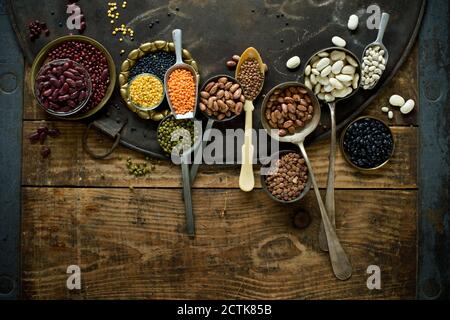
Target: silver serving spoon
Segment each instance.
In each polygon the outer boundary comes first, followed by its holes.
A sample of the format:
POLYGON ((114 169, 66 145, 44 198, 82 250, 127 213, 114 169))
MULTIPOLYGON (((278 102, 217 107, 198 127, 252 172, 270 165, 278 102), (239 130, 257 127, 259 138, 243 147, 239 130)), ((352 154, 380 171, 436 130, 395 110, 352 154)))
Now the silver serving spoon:
POLYGON ((261 110, 261 121, 264 128, 271 137, 281 142, 287 142, 295 144, 299 146, 302 155, 307 165, 310 178, 315 192, 324 226, 330 258, 334 274, 339 280, 346 280, 351 277, 352 271, 352 267, 348 258, 339 240, 334 227, 330 221, 324 204, 314 175, 312 166, 308 157, 304 146, 304 142, 307 136, 314 132, 320 122, 321 112, 320 104, 312 91, 303 84, 295 82, 288 82, 279 85, 272 89, 266 96, 263 102, 261 110), (294 86, 303 88, 310 98, 314 109, 313 118, 300 130, 292 135, 281 137, 278 135, 278 131, 270 127, 265 116, 265 110, 270 97, 275 90, 280 89, 282 90, 290 86, 294 86))
MULTIPOLYGON (((336 215, 335 212, 335 199, 334 195, 335 177, 336 144, 336 117, 335 115, 336 103, 342 100, 347 99, 355 94, 358 90, 360 86, 361 76, 361 64, 358 58, 350 51, 346 49, 338 47, 332 47, 323 49, 314 54, 308 61, 305 66, 307 66, 311 64, 312 59, 322 52, 342 51, 347 55, 353 58, 357 62, 358 66, 356 69, 355 74, 359 75, 358 85, 356 87, 350 94, 342 98, 337 98, 335 101, 328 103, 330 112, 331 130, 331 138, 327 184, 325 204, 329 218, 333 226, 335 226, 336 215)), ((324 251, 328 251, 328 246, 324 228, 324 224, 322 220, 319 231, 319 247, 324 251)))
MULTIPOLYGON (((376 40, 368 45, 366 47, 363 52, 363 58, 365 55, 366 51, 370 48, 377 46, 379 46, 382 51, 383 49, 385 53, 383 57, 384 57, 385 61, 385 65, 387 65, 389 57, 389 54, 387 49, 383 43, 383 39, 390 17, 391 16, 387 13, 383 13, 380 22, 378 34, 376 40)), ((377 84, 379 80, 373 83, 367 90, 370 90, 374 88, 377 84)))

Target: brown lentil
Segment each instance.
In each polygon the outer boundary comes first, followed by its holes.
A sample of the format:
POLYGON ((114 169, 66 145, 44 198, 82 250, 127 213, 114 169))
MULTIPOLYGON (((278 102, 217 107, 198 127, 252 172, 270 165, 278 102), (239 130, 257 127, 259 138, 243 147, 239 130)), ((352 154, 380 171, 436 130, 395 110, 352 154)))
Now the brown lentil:
POLYGON ((264 75, 261 71, 258 61, 255 59, 247 59, 241 64, 240 71, 238 75, 237 79, 242 85, 245 97, 249 100, 254 100, 258 95, 263 84, 264 79, 264 75))

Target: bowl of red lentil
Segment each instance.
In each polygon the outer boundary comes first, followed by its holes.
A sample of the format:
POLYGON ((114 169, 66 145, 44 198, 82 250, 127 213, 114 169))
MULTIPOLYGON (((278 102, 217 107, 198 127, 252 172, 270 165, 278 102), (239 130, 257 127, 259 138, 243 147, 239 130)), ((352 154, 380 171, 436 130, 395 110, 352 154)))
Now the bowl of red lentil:
POLYGON ((81 35, 69 35, 55 39, 42 48, 34 60, 31 70, 31 84, 34 89, 39 70, 47 63, 53 60, 68 59, 76 62, 86 69, 91 79, 92 85, 91 97, 84 107, 76 113, 72 115, 63 117, 64 119, 73 120, 78 120, 90 117, 102 109, 110 98, 114 90, 116 79, 116 71, 115 64, 110 54, 104 46, 97 41, 89 37, 81 35))

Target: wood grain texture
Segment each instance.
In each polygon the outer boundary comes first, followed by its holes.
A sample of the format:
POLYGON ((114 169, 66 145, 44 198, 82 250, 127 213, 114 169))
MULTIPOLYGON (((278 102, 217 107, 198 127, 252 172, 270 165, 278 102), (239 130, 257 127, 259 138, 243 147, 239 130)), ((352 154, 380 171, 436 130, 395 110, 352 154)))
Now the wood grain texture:
POLYGON ((245 299, 342 299, 413 298, 415 294, 416 254, 416 191, 362 191, 340 191, 336 193, 338 234, 353 263, 354 273, 350 281, 342 282, 334 278, 327 255, 318 248, 317 239, 319 215, 312 191, 302 203, 285 207, 274 202, 261 190, 248 194, 235 190, 194 190, 197 237, 193 240, 185 236, 184 209, 180 193, 176 190, 145 189, 53 188, 36 188, 28 187, 23 189, 23 280, 25 297, 36 299, 120 298, 245 299), (82 291, 71 292, 66 289, 66 267, 72 264, 78 264, 82 270, 82 291), (370 291, 366 288, 367 267, 373 264, 380 266, 382 273, 382 289, 370 291), (301 208, 310 212, 314 221, 308 228, 300 231, 292 226, 293 215, 301 208))
MULTIPOLYGON (((123 187, 133 186, 138 187, 155 187, 176 188, 181 187, 181 169, 167 161, 153 161, 155 169, 152 173, 145 177, 135 177, 128 174, 125 164, 128 157, 139 163, 145 162, 145 157, 120 146, 107 160, 93 160, 84 152, 81 142, 81 137, 85 129, 84 124, 68 122, 52 122, 47 125, 60 129, 62 135, 56 139, 48 138, 46 144, 50 146, 53 155, 48 159, 42 159, 39 152, 41 145, 29 143, 27 136, 43 123, 25 121, 24 128, 23 155, 27 158, 23 163, 23 184, 29 186, 90 186, 123 187)), ((336 172, 336 188, 415 188, 417 184, 416 170, 417 138, 417 129, 413 127, 394 127, 393 131, 395 136, 396 146, 395 154, 391 161, 382 169, 366 173, 360 172, 347 164, 339 149, 337 153, 336 172)), ((195 186, 197 188, 238 188, 239 172, 239 166, 213 166, 202 165, 195 186)), ((320 186, 325 187, 328 168, 329 141, 322 141, 307 148, 320 186)), ((93 133, 89 142, 92 149, 99 152, 108 148, 111 143, 110 139, 99 134, 93 133)), ((259 170, 255 170, 255 180, 260 188, 259 170)))

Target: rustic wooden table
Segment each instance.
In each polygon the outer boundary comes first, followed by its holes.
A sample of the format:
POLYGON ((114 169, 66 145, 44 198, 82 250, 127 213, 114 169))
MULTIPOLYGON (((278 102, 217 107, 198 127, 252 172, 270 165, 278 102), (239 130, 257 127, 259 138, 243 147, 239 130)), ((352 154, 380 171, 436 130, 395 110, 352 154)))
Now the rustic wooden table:
MULTIPOLYGON (((395 136, 396 148, 392 161, 383 169, 365 174, 352 169, 338 151, 336 184, 337 230, 355 268, 351 280, 342 283, 333 276, 327 253, 320 252, 317 239, 320 218, 313 191, 299 205, 283 206, 271 201, 260 187, 248 195, 238 189, 239 167, 202 166, 194 188, 193 195, 197 234, 193 241, 185 234, 185 219, 181 188, 181 170, 168 162, 153 161, 155 169, 149 176, 137 178, 128 175, 125 163, 128 156, 137 161, 144 161, 144 156, 121 147, 105 161, 94 161, 82 150, 81 138, 86 126, 80 123, 56 121, 47 117, 36 104, 26 81, 24 96, 23 130, 22 201, 22 279, 24 297, 35 299, 119 298, 278 299, 340 299, 415 298, 416 292, 418 195, 417 170, 418 109, 406 118, 396 111, 394 120, 389 121, 395 136), (50 159, 41 159, 39 144, 32 145, 26 137, 43 123, 62 131, 60 138, 46 140, 52 151, 50 159), (82 290, 69 291, 66 287, 67 266, 80 265, 82 272, 82 290), (369 265, 377 265, 381 268, 382 290, 369 290, 366 285, 369 265), (295 229, 292 218, 301 209, 307 210, 314 219, 306 230, 295 229)), ((381 110, 391 94, 399 93, 418 102, 418 50, 416 45, 407 61, 391 83, 365 113, 387 119, 381 110)), ((309 148, 320 186, 325 187, 328 159, 328 141, 322 141, 309 148)), ((94 150, 106 149, 112 141, 94 133, 89 142, 94 150)), ((29 80, 29 67, 24 78, 29 80)))

